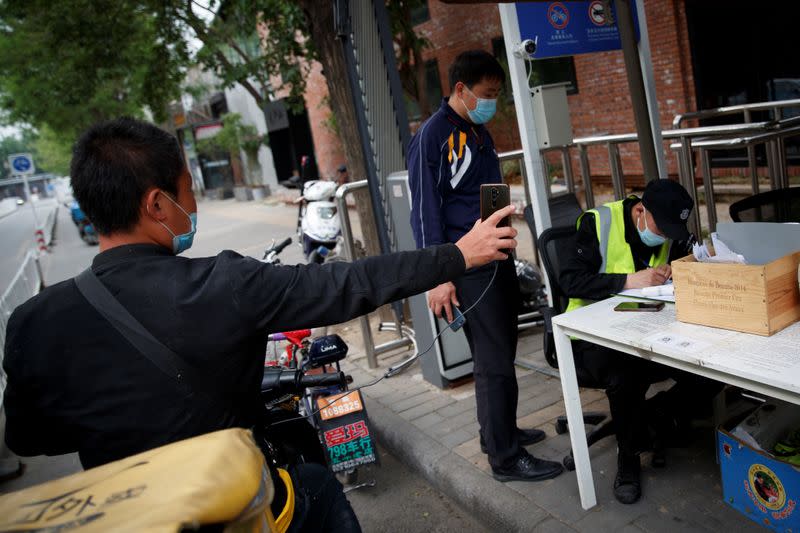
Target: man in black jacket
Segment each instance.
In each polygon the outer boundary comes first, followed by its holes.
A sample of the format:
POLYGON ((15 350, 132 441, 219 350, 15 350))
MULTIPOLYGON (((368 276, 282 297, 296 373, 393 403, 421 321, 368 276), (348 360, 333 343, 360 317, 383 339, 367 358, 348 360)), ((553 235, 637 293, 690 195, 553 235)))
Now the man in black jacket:
POLYGON ((191 246, 196 226, 197 208, 180 148, 175 137, 145 122, 124 118, 93 126, 80 138, 75 148, 70 172, 75 196, 98 232, 101 250, 90 267, 102 283, 146 330, 198 371, 212 377, 216 390, 187 393, 121 336, 80 293, 73 279, 48 288, 15 310, 8 324, 4 366, 9 379, 4 401, 8 420, 6 438, 9 447, 20 455, 59 454, 77 451, 84 467, 93 467, 178 440, 229 427, 251 427, 255 424, 268 333, 339 323, 369 312, 388 302, 419 293, 462 275, 465 269, 508 257, 499 250, 515 248, 515 230, 495 226, 510 209, 476 226, 458 242, 405 253, 374 257, 350 264, 274 266, 226 250, 215 257, 192 259, 176 256, 191 246), (203 397, 229 397, 229 401, 210 404, 203 397))

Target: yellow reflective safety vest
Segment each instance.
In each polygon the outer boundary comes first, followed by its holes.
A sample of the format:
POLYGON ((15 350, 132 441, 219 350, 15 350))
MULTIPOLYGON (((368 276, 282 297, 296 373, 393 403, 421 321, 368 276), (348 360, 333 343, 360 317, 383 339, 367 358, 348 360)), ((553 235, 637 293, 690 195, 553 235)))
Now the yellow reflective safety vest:
MULTIPOLYGON (((598 273, 617 274, 628 274, 636 272, 632 251, 625 239, 625 211, 622 199, 585 212, 594 214, 596 228, 602 260, 598 273)), ((649 263, 650 267, 654 267, 667 264, 669 256, 671 241, 667 240, 651 258, 649 263)), ((587 299, 570 298, 566 313, 594 302, 587 299)), ((579 227, 583 215, 577 221, 579 227)))

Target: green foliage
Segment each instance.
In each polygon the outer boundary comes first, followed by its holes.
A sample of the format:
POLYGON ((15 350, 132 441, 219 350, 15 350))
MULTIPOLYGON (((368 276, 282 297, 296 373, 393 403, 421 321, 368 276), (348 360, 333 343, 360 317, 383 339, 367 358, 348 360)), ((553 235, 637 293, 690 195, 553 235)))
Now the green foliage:
POLYGON ((59 175, 68 175, 72 154, 72 143, 63 136, 56 133, 45 125, 34 142, 35 151, 37 155, 37 165, 49 172, 59 175))
POLYGON ((287 104, 292 111, 301 111, 304 105, 303 98, 311 60, 316 59, 316 53, 308 37, 308 24, 304 13, 296 1, 276 0, 227 0, 222 3, 212 0, 206 10, 217 13, 211 22, 196 15, 199 10, 206 9, 196 2, 184 0, 148 0, 155 6, 160 6, 162 10, 159 14, 160 25, 169 27, 173 37, 193 34, 203 42, 203 47, 197 54, 196 61, 215 74, 225 89, 240 82, 260 103, 266 99, 266 93, 273 91, 273 82, 288 91, 287 104), (256 31, 257 25, 265 29, 260 37, 256 31))
POLYGON ((265 137, 258 135, 256 128, 250 125, 243 124, 241 115, 234 113, 229 113, 222 117, 223 123, 223 127, 215 136, 197 141, 197 147, 199 151, 207 153, 213 153, 219 151, 236 154, 241 149, 251 156, 255 156, 262 144, 265 144, 265 137))
POLYGON ((187 57, 186 46, 172 28, 157 24, 159 14, 139 0, 6 0, 0 3, 0 106, 6 113, 8 122, 26 122, 61 136, 60 143, 71 143, 77 133, 94 122, 122 115, 142 116, 144 107, 149 108, 157 120, 163 119, 168 102, 178 96, 178 87, 183 75, 181 68, 187 57))
POLYGON ((329 96, 325 96, 325 97, 321 99, 318 108, 327 108, 331 109, 331 110, 325 119, 322 120, 322 124, 328 131, 337 136, 340 136, 339 124, 335 113, 332 108, 331 102, 329 96))
POLYGON ((402 85, 407 97, 411 98, 418 106, 424 118, 431 114, 431 102, 427 102, 425 72, 425 67, 422 56, 423 49, 430 47, 431 43, 423 36, 416 33, 413 26, 412 13, 425 5, 426 0, 386 0, 386 6, 395 43, 397 66, 402 85))

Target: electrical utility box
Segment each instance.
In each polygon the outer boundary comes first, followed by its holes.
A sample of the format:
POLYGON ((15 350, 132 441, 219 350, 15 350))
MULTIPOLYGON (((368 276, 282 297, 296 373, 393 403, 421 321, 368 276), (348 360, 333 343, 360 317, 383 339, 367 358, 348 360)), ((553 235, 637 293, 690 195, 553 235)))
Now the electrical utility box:
MULTIPOLYGON (((420 358, 420 365, 424 379, 441 388, 446 387, 450 381, 469 375, 473 370, 472 355, 463 328, 457 331, 447 330, 438 338, 429 352, 420 358)), ((409 251, 417 249, 410 224, 411 196, 408 184, 408 172, 397 172, 388 176, 386 193, 390 205, 397 247, 397 251, 409 251)), ((417 346, 420 351, 427 349, 434 341, 434 337, 447 328, 447 322, 434 316, 428 307, 426 294, 422 293, 408 299, 417 346)))
POLYGON ((533 110, 537 135, 540 143, 539 149, 546 149, 570 144, 573 140, 573 135, 567 98, 566 89, 569 84, 565 83, 545 85, 533 87, 531 91, 533 102, 533 110))

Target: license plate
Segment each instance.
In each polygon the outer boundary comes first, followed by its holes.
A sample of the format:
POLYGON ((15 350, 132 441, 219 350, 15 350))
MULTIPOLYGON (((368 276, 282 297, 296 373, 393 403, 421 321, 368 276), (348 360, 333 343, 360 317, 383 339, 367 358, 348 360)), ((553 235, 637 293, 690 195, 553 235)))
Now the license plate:
POLYGON ((359 391, 352 391, 346 393, 317 398, 317 405, 319 410, 319 415, 322 420, 328 420, 340 417, 363 410, 363 403, 359 391))

